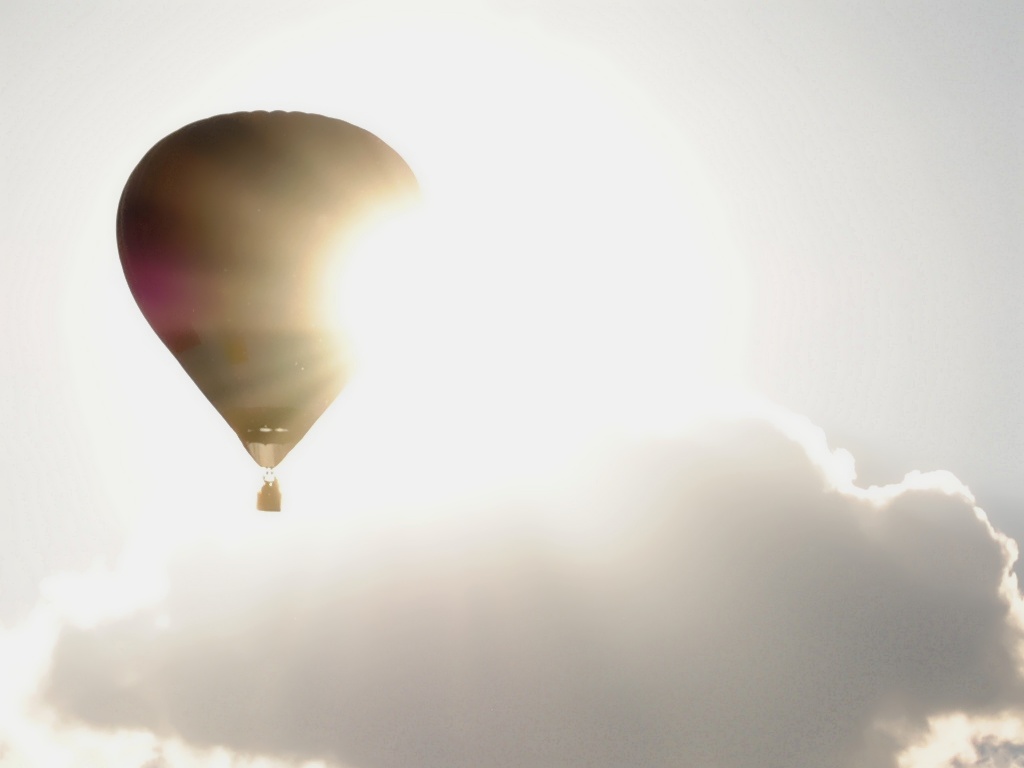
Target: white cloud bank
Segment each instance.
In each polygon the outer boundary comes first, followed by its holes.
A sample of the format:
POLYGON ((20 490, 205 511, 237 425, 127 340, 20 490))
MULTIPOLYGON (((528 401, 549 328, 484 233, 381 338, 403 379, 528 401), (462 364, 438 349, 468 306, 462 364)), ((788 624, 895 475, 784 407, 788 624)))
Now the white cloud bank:
POLYGON ((0 764, 11 765, 211 766, 337 765, 364 768, 623 766, 910 768, 1006 768, 1024 765, 1024 677, 1021 672, 1022 602, 1010 570, 1016 545, 992 529, 966 489, 948 474, 915 475, 888 489, 856 489, 847 455, 829 452, 820 431, 779 414, 723 419, 672 440, 610 440, 560 471, 451 508, 384 509, 359 528, 294 515, 260 519, 232 535, 201 535, 169 556, 164 587, 140 591, 133 569, 94 582, 93 592, 135 590, 136 608, 96 599, 99 620, 55 620, 64 583, 27 623, 3 636, 4 693, 0 764))

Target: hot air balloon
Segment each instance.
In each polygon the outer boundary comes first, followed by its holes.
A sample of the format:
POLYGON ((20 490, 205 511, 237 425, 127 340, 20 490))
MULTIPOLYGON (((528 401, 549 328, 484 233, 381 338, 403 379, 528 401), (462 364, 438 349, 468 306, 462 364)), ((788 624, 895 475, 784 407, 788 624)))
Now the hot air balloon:
POLYGON ((351 372, 344 332, 327 320, 318 300, 323 282, 368 223, 417 198, 418 186, 412 171, 398 154, 373 134, 346 122, 314 114, 287 112, 249 112, 215 116, 187 125, 158 142, 140 161, 125 184, 117 214, 117 243, 124 274, 138 306, 155 332, 264 471, 257 508, 279 511, 281 491, 273 471, 342 390, 351 372))

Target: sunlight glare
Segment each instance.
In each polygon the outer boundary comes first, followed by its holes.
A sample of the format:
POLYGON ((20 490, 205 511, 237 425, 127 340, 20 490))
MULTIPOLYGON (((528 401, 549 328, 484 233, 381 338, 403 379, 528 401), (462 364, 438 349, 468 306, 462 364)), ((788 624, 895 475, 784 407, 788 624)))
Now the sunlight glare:
MULTIPOLYGON (((348 84, 345 98, 310 94, 296 106, 363 122, 403 155, 422 184, 422 203, 370 229, 338 261, 322 300, 355 349, 356 376, 288 459, 286 495, 312 512, 318 496, 352 512, 347 523, 388 506, 391 522, 405 505, 425 507, 501 487, 514 477, 547 472, 608 428, 669 434, 710 408, 737 373, 738 331, 742 321, 742 284, 721 234, 713 195, 677 137, 622 77, 584 51, 523 29, 480 26, 464 30, 420 18, 404 26, 369 24, 328 58, 311 57, 308 72, 359 67, 364 76, 348 84), (419 62, 415 69, 394 67, 397 60, 419 62)), ((295 100, 294 82, 307 82, 298 75, 286 77, 288 99, 295 100)))
MULTIPOLYGON (((283 31, 280 45, 225 70, 196 92, 185 120, 242 108, 297 109, 341 117, 376 133, 406 159, 422 185, 423 204, 368 232, 324 286, 328 310, 352 338, 358 367, 351 383, 288 458, 279 473, 288 510, 374 509, 386 501, 471 492, 552 465, 610 425, 662 432, 676 429, 736 370, 738 327, 742 325, 742 284, 719 229, 714 193, 681 140, 628 80, 588 51, 529 29, 469 13, 457 23, 412 7, 401 22, 362 10, 338 10, 329 23, 283 31), (324 72, 359 72, 325 89, 324 72), (346 468, 343 493, 334 488, 339 468, 346 468)), ((75 284, 104 286, 75 300, 77 323, 69 333, 81 343, 80 389, 95 439, 94 454, 116 503, 131 518, 156 516, 175 532, 237 525, 251 511, 259 473, 234 436, 157 340, 132 305, 105 228, 91 239, 89 270, 106 265, 75 284), (100 313, 83 307, 104 292, 115 294, 100 313), (97 358, 93 338, 105 339, 97 358)))

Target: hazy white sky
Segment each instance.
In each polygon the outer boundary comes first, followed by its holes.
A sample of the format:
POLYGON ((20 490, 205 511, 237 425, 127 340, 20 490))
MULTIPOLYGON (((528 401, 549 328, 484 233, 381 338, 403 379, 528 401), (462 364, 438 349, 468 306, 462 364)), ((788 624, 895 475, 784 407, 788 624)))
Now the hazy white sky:
POLYGON ((1022 764, 1019 598, 1005 580, 1006 546, 974 513, 963 482, 997 529, 1024 538, 1024 420, 1015 385, 1024 371, 1024 267, 1016 257, 1024 248, 1024 9, 1013 3, 555 2, 184 4, 10 2, 2 13, 2 322, 5 506, 0 516, 0 668, 20 681, 0 698, 0 765, 40 764, 227 765, 239 753, 363 766, 649 764, 858 766, 1011 765, 1022 764), (287 515, 260 519, 250 508, 257 475, 251 461, 145 325, 122 281, 112 227, 124 179, 153 142, 191 120, 241 109, 296 109, 338 116, 374 131, 402 153, 421 179, 430 207, 417 254, 384 253, 362 273, 355 315, 366 331, 370 368, 282 467, 287 515), (764 405, 704 431, 686 425, 725 389, 757 393, 822 427, 825 437, 764 405), (60 732, 26 706, 52 659, 48 703, 90 725, 60 732), (830 455, 822 440, 853 453, 861 485, 899 483, 910 470, 950 470, 872 494, 849 487, 845 454, 830 455))

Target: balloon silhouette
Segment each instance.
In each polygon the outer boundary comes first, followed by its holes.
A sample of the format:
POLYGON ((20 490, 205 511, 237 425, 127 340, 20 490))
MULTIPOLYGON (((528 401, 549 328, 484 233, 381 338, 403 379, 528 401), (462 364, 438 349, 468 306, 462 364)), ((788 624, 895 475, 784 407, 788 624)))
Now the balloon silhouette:
POLYGON ((259 509, 280 510, 280 490, 273 471, 342 390, 350 373, 343 331, 328 322, 318 297, 331 266, 373 218, 419 195, 415 176, 400 156, 376 136, 349 123, 319 115, 287 112, 251 112, 216 116, 187 125, 158 142, 141 160, 126 182, 117 213, 117 244, 125 277, 139 308, 156 333, 265 472, 257 504, 259 509))

